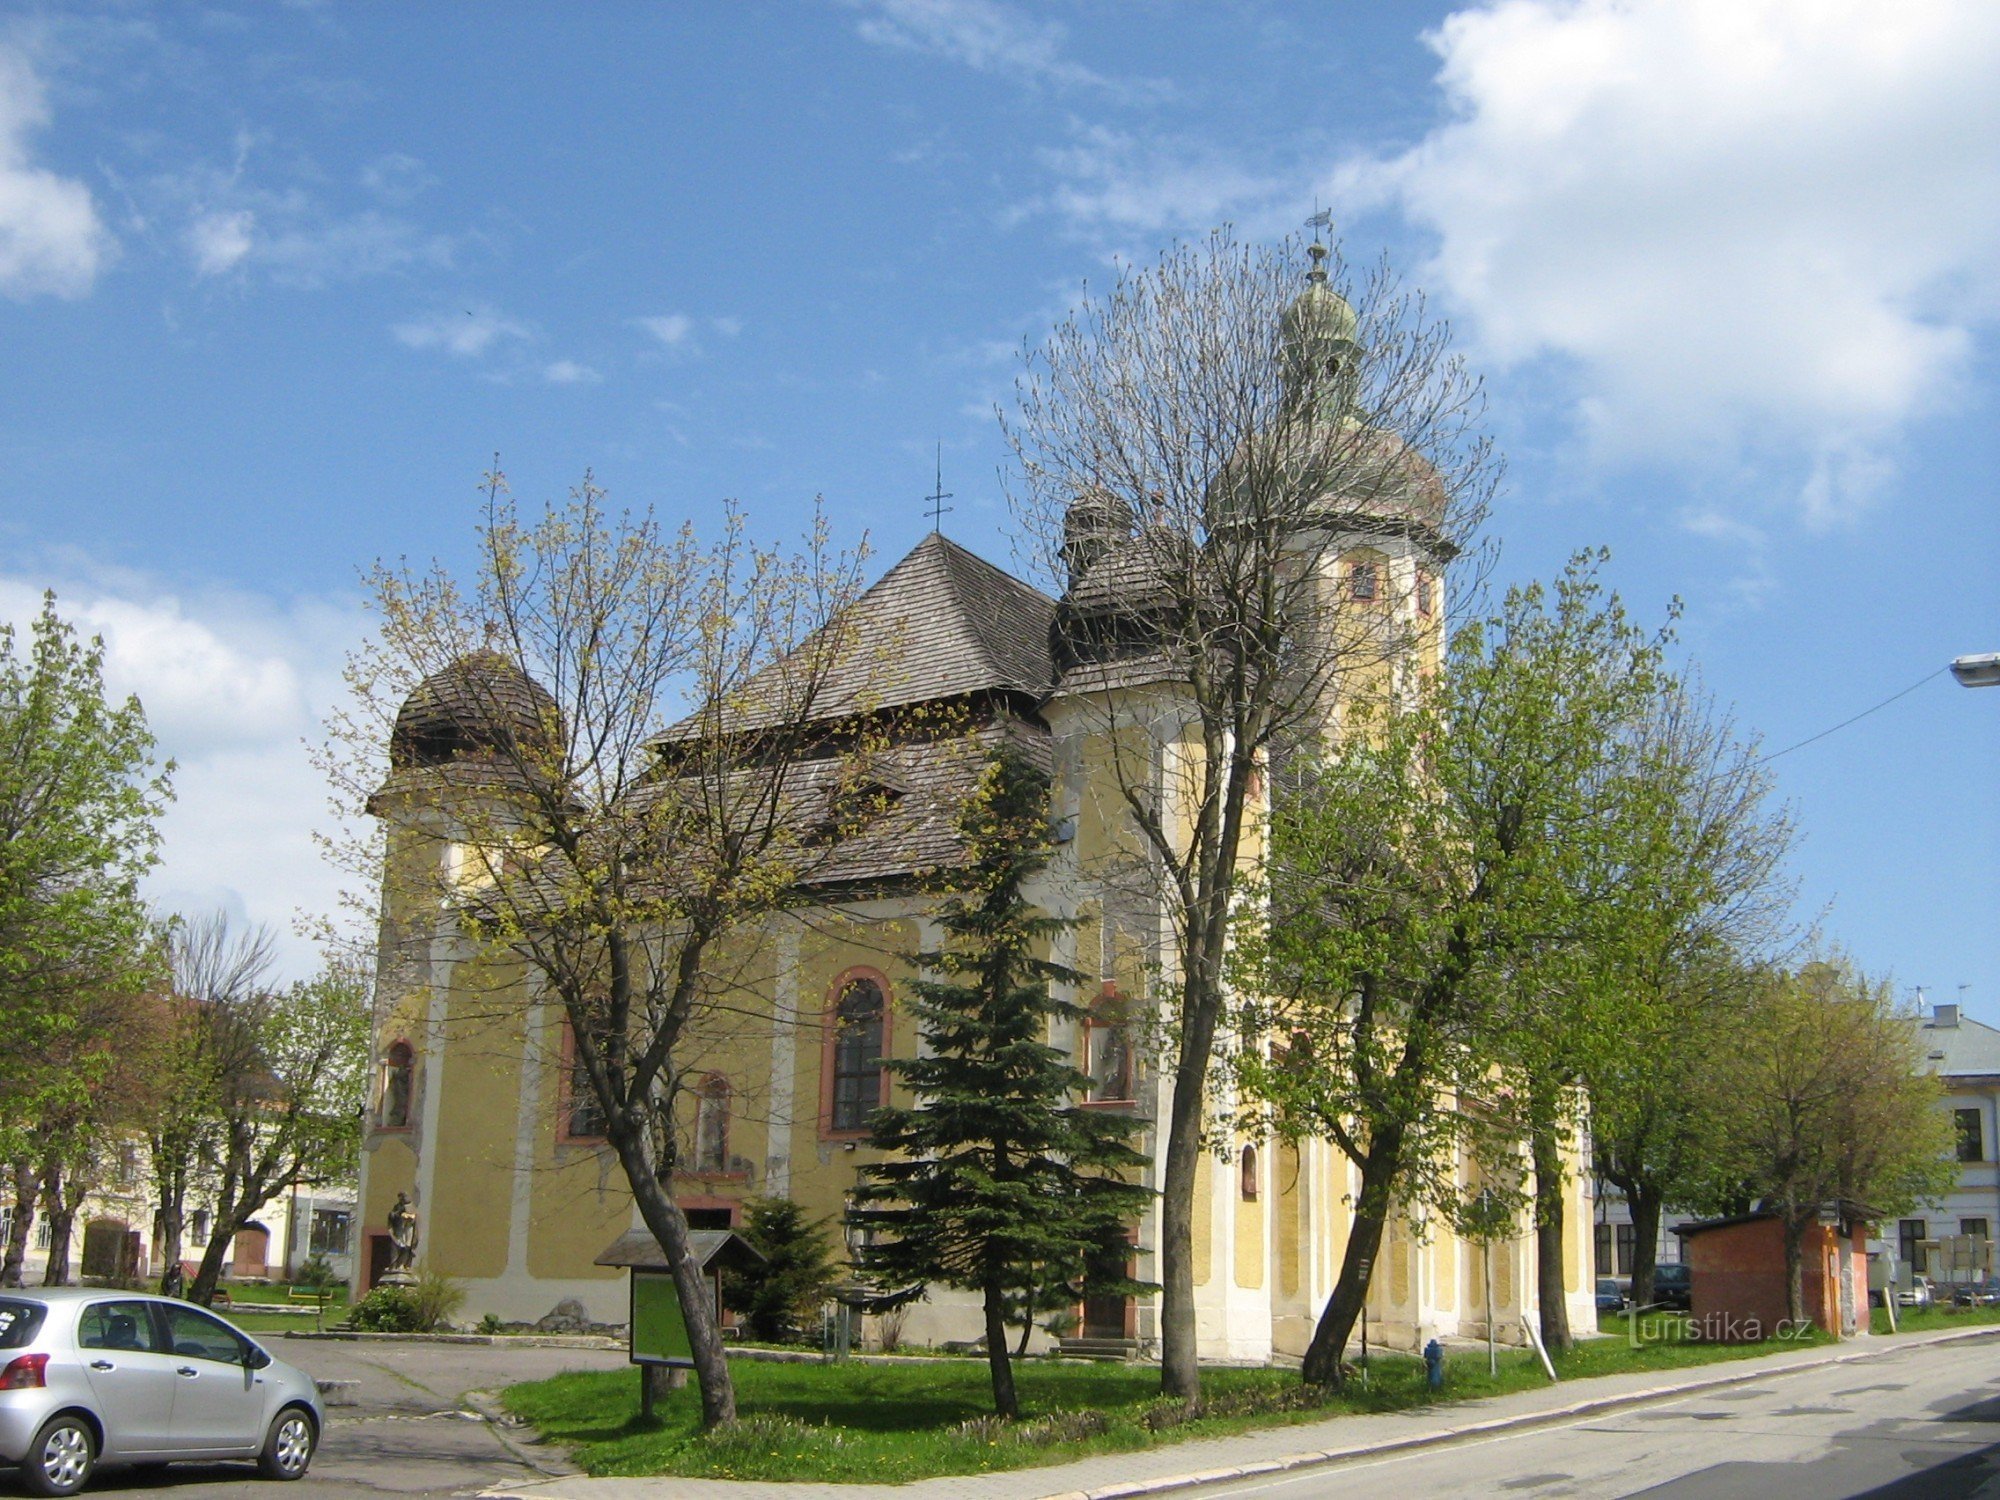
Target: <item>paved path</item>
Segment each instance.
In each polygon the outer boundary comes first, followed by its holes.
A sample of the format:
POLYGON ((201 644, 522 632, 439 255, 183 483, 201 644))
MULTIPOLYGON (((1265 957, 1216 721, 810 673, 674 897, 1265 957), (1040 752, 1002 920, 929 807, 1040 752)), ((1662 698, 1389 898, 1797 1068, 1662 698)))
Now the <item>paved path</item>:
MULTIPOLYGON (((1938 1378, 1924 1389, 1958 1390, 1961 1403, 1993 1398, 1989 1421, 2000 1421, 2000 1327, 1976 1334, 1875 1339, 1674 1373, 1613 1376, 1435 1408, 1336 1419, 1086 1459, 1070 1464, 987 1475, 946 1477, 905 1485, 764 1484, 678 1478, 630 1479, 552 1478, 498 1485, 487 1495, 532 1500, 748 1500, 756 1495, 808 1500, 1105 1500, 1173 1488, 1289 1500, 1351 1492, 1356 1468, 1381 1466, 1394 1483, 1371 1485, 1371 1492, 1404 1495, 1625 1495, 1639 1492, 1663 1476, 1626 1466, 1617 1438, 1603 1446, 1611 1477, 1577 1478, 1574 1470, 1554 1468, 1510 1476, 1488 1469, 1487 1446, 1518 1442, 1521 1424, 1562 1424, 1557 1441, 1614 1411, 1640 1433, 1650 1430, 1650 1404, 1705 1391, 1725 1417, 1689 1420, 1696 1437, 1674 1434, 1658 1448, 1678 1447, 1706 1462, 1708 1434, 1732 1412, 1739 1393, 1768 1386, 1778 1407, 1801 1405, 1799 1381, 1826 1381, 1854 1391, 1905 1380, 1937 1361, 1938 1378), (1437 1466, 1422 1481, 1402 1479, 1400 1466, 1416 1455, 1437 1466), (1460 1488, 1430 1487, 1439 1474, 1460 1488), (1386 1462, 1401 1448, 1410 1456, 1386 1462)), ((1760 1482, 1749 1487, 1685 1491, 1687 1498, 1750 1494, 1768 1500, 1760 1482)), ((1827 1439, 1799 1428, 1799 1437, 1823 1448, 1827 1439)), ((1909 1490, 1910 1500, 1928 1500, 1931 1490, 1909 1490)))

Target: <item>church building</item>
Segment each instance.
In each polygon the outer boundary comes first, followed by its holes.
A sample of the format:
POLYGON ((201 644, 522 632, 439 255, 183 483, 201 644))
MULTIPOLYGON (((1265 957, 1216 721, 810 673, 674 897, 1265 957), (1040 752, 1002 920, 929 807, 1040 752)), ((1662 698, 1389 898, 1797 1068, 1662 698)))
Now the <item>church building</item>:
MULTIPOLYGON (((704 1040, 694 1076, 675 1196, 695 1229, 736 1225, 750 1196, 790 1196, 839 1241, 843 1211, 868 1160, 868 1114, 901 1093, 880 1059, 910 1055, 918 1040, 904 1000, 915 955, 939 936, 917 876, 952 860, 955 817, 992 747, 1013 745, 1052 775, 1057 849, 1037 904, 1077 923, 1058 940, 1056 957, 1084 976, 1071 999, 1083 1016, 1051 1036, 1089 1077, 1089 1107, 1128 1114, 1159 1186, 1172 1073, 1150 1020, 1172 965, 1171 921, 1162 901, 1119 875, 1132 841, 1111 765, 1115 738, 1149 725, 1148 763, 1168 766, 1190 736, 1171 676, 1143 670, 1149 572, 1160 541, 1122 502, 1095 493, 1078 498, 1066 520, 1064 593, 1053 598, 934 531, 887 571, 854 606, 861 634, 881 647, 867 690, 870 711, 936 708, 968 732, 895 743, 880 758, 881 812, 816 870, 808 902, 762 922, 726 1032, 704 1040), (1152 699, 1160 711, 1108 720, 1105 694, 1152 699)), ((578 1087, 559 1003, 493 1004, 494 970, 435 904, 414 911, 385 873, 384 934, 431 926, 383 966, 375 1043, 379 1072, 364 1143, 355 1290, 366 1290, 387 1260, 387 1213, 402 1193, 419 1215, 419 1262, 466 1287, 465 1315, 532 1322, 573 1298, 598 1322, 626 1321, 625 1275, 595 1258, 641 1221, 586 1087, 578 1087)), ((1359 1177, 1334 1146, 1221 1135, 1201 1159, 1193 1224, 1199 1351, 1206 1361, 1259 1362, 1300 1357, 1338 1274, 1359 1177)), ((1394 1220, 1374 1267, 1368 1320, 1373 1341, 1412 1350, 1438 1334, 1519 1339, 1536 1306, 1532 1230, 1482 1250, 1437 1221, 1394 1220)), ((547 694, 502 653, 476 651, 416 689, 396 723, 389 778, 369 808, 387 824, 389 862, 446 869, 456 856, 448 806, 408 794, 441 762, 469 752, 457 712, 474 680, 483 699, 517 704, 525 726, 547 709, 547 694)), ((1412 657, 1395 670, 1436 670, 1441 652, 1443 545, 1419 501, 1346 507, 1329 498, 1315 555, 1328 588, 1393 620, 1412 657)), ((1093 1298, 1076 1308, 1073 1335, 1143 1357, 1158 1350, 1158 1294, 1093 1298)), ((1564 1280, 1574 1326, 1594 1328, 1588 1173, 1572 1170, 1564 1280)), ((918 1345, 976 1338, 982 1329, 975 1298, 937 1288, 905 1313, 900 1336, 918 1345)), ((1349 338, 1354 315, 1317 273, 1286 321, 1292 342, 1349 338)), ((1132 1226, 1131 1275, 1157 1281, 1158 1205, 1132 1226)))

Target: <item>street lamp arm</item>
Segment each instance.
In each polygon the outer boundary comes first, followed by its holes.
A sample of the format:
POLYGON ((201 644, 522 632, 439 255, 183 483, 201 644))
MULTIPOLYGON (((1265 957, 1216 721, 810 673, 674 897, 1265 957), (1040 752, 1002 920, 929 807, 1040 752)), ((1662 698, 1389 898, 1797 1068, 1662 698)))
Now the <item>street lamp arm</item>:
POLYGON ((2000 651, 1959 656, 1951 662, 1950 669, 1961 685, 1968 687, 1987 687, 2000 685, 2000 651))

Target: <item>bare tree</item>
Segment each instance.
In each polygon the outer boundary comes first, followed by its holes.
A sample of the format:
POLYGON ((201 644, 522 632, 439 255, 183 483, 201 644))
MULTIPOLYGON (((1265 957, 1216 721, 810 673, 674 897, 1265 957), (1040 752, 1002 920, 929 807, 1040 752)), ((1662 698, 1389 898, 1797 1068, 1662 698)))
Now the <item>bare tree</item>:
POLYGON ((378 987, 386 1006, 420 982, 421 955, 442 929, 499 961, 507 976, 456 1003, 523 1022, 551 1004, 574 1038, 574 1069, 647 1226, 668 1254, 690 1337, 706 1426, 734 1421, 734 1390, 673 1182, 683 1148, 676 1109, 704 1045, 740 1018, 735 976, 770 915, 795 904, 849 822, 870 815, 870 789, 855 769, 869 756, 868 663, 857 659, 845 611, 859 594, 860 555, 835 552, 818 524, 796 553, 752 544, 733 510, 714 544, 662 528, 651 514, 611 513, 588 477, 567 506, 524 524, 497 473, 490 477, 477 574, 463 589, 443 569, 378 568, 371 578, 380 636, 349 668, 357 708, 334 724, 327 763, 341 790, 385 820, 388 846, 359 852, 385 878, 378 987))
POLYGON ((1060 620, 1063 676, 1056 689, 1113 751, 1117 799, 1137 846, 1121 879, 1163 917, 1169 936, 1157 957, 1172 1052, 1161 1211, 1163 1389, 1174 1396, 1197 1394, 1192 1238, 1193 1193, 1224 993, 1224 954, 1247 828, 1261 813, 1263 778, 1275 759, 1332 732, 1344 698, 1396 682, 1434 646, 1443 574, 1483 515, 1500 470, 1482 428, 1484 393, 1450 350, 1449 329, 1383 265, 1351 287, 1323 248, 1245 246, 1225 230, 1122 275, 1106 295, 1086 300, 1028 357, 1005 428, 1018 465, 1009 498, 1046 574, 1068 583, 1060 620))
POLYGON ((157 1000, 152 1061, 160 1103, 149 1122, 147 1141, 155 1192, 155 1244, 163 1275, 183 1261, 190 1198, 214 1193, 214 1171, 223 1155, 221 1105, 227 1075, 254 1066, 234 1018, 250 1014, 270 987, 274 960, 271 935, 264 929, 233 930, 221 912, 172 920, 159 933, 169 980, 157 1000))
MULTIPOLYGON (((167 1058, 175 1065, 174 1090, 149 1143, 157 1167, 177 1147, 192 1152, 189 1162, 166 1161, 162 1212, 184 1223, 186 1195, 196 1178, 214 1203, 213 1225, 187 1296, 203 1305, 211 1301, 236 1235, 286 1186, 326 1183, 352 1171, 358 1146, 358 1117, 366 1082, 369 1002, 367 981, 351 964, 334 959, 315 977, 277 990, 270 982, 271 944, 262 929, 237 934, 220 915, 176 924, 166 939, 172 984, 167 1058)), ((164 1249, 178 1262, 178 1222, 164 1249)))

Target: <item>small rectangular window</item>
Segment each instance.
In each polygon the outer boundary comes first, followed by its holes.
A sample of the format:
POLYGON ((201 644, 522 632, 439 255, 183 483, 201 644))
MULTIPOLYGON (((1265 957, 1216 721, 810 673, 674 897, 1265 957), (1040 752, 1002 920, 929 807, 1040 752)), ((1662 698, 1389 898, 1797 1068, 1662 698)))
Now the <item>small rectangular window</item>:
POLYGON ((1427 573, 1419 571, 1416 578, 1415 599, 1417 612, 1421 617, 1428 618, 1433 614, 1435 606, 1434 589, 1434 582, 1427 573))
POLYGON ((1378 581, 1375 566, 1369 563, 1357 563, 1351 566, 1349 573, 1350 597, 1358 601, 1373 601, 1377 596, 1378 581))
POLYGON ((1976 1108, 1962 1108, 1953 1110, 1958 1161, 1967 1163, 1980 1162, 1985 1160, 1981 1109, 1976 1108))
POLYGON ((1928 1239, 1927 1222, 1922 1219, 1905 1219, 1898 1222, 1898 1248, 1900 1260, 1911 1268, 1914 1273, 1926 1272, 1927 1264, 1923 1242, 1928 1239))
POLYGON ((1988 1238, 1988 1219, 1984 1217, 1964 1217, 1959 1220, 1961 1235, 1978 1239, 1988 1238))
POLYGON ((316 1208, 313 1212, 310 1236, 310 1254, 327 1256, 346 1255, 349 1251, 352 1216, 350 1212, 343 1210, 316 1208))

